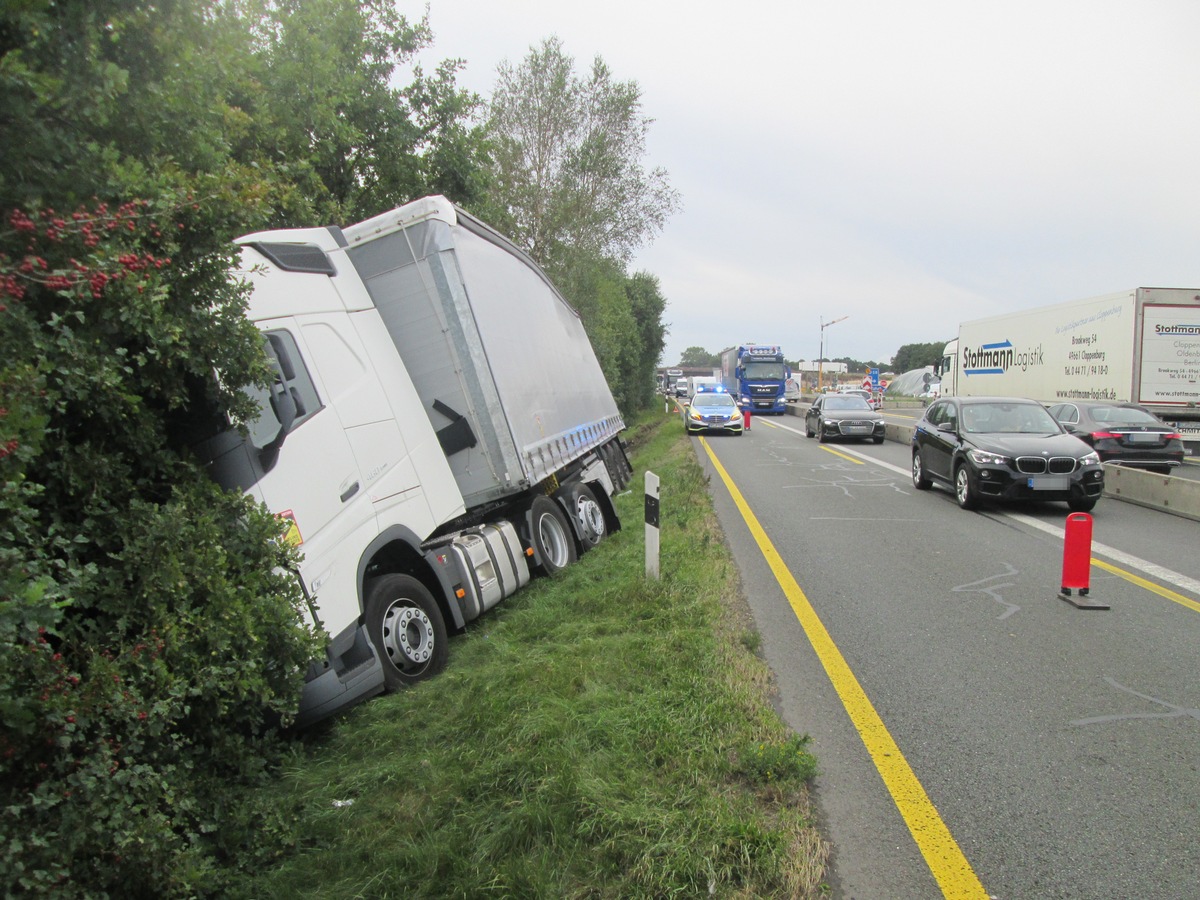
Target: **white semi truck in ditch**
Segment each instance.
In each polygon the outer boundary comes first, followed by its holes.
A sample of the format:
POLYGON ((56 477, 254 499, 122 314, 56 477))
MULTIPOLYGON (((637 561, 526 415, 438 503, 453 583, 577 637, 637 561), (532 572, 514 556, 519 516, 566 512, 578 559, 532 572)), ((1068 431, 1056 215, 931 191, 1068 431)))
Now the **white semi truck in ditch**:
POLYGON ((1051 404, 1069 400, 1095 400, 1139 403, 1179 429, 1190 454, 1200 453, 1200 289, 1142 288, 1016 312, 960 324, 957 338, 946 345, 939 371, 941 377, 940 394, 948 396, 1023 396, 1051 404))
POLYGON ((357 701, 436 674, 447 661, 447 636, 527 584, 533 572, 556 573, 620 526, 611 498, 633 477, 622 439, 623 421, 579 317, 528 256, 495 231, 441 197, 427 197, 353 226, 263 232, 241 238, 241 269, 252 286, 248 314, 261 331, 277 377, 246 437, 231 427, 203 445, 214 478, 227 487, 249 493, 282 518, 304 555, 298 573, 313 622, 328 634, 327 654, 308 670, 297 725, 311 724, 357 701))

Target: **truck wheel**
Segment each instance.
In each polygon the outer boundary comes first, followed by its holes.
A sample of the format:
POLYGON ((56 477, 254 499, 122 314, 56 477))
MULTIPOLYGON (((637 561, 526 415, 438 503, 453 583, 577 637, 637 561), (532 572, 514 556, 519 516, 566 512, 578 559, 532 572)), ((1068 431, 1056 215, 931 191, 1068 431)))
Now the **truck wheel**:
POLYGON ((576 484, 567 488, 567 496, 574 520, 575 527, 584 551, 599 545, 606 535, 606 524, 603 511, 596 499, 594 492, 588 485, 576 484))
POLYGON ((391 691, 433 676, 443 669, 448 658, 447 633, 443 617, 435 599, 420 581, 408 575, 388 574, 375 581, 370 588, 366 604, 366 619, 369 636, 379 655, 384 672, 385 688, 391 691))
POLYGON ((576 561, 577 557, 574 543, 566 517, 556 502, 545 496, 538 496, 532 503, 530 512, 531 524, 531 539, 542 569, 547 575, 555 575, 576 561))

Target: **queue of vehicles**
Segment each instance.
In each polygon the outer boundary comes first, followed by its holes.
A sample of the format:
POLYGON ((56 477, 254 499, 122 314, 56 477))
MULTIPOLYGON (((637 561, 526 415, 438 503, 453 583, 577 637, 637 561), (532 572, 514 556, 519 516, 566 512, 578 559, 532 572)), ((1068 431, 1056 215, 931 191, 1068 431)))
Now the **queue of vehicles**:
MULTIPOLYGON (((912 437, 912 480, 919 490, 940 483, 952 489, 961 507, 972 508, 987 500, 1064 500, 1073 511, 1090 511, 1104 491, 1104 463, 1168 474, 1200 447, 1200 291, 1188 289, 1138 288, 1123 292, 961 324, 956 338, 946 345, 940 365, 926 379, 920 399, 926 410, 912 437)), ((845 387, 817 396, 804 416, 807 437, 882 441, 884 425, 871 391, 845 387)), ((756 362, 784 365, 770 349, 741 344, 722 353, 722 372, 733 396, 748 398, 755 409, 774 411, 799 394, 789 371, 769 373, 783 378, 777 396, 773 385, 756 403, 746 387, 746 376, 765 372, 756 362)))
MULTIPOLYGON (((937 398, 915 426, 912 441, 912 482, 919 491, 940 484, 952 490, 960 507, 971 510, 989 501, 1063 501, 1074 513, 1092 510, 1104 492, 1104 462, 1166 473, 1183 462, 1181 436, 1149 412, 1133 404, 1114 404, 1079 401, 1050 408, 1029 398, 1001 397, 954 398, 937 398)), ((835 440, 872 441, 879 445, 885 440, 885 421, 862 391, 850 389, 820 393, 805 414, 805 435, 823 443, 835 440)), ((719 385, 695 395, 682 409, 688 434, 711 432, 743 433, 742 414, 735 400, 719 385)))

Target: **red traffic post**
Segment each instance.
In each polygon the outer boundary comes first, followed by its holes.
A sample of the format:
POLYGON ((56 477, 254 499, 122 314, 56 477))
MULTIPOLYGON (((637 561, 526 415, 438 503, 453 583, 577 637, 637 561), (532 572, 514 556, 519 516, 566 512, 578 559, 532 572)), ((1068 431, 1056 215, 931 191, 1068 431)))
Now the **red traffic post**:
POLYGON ((1085 513, 1073 513, 1066 519, 1060 597, 1080 609, 1110 609, 1108 605, 1090 599, 1090 568, 1093 518, 1085 513), (1073 597, 1072 590, 1079 592, 1073 597))

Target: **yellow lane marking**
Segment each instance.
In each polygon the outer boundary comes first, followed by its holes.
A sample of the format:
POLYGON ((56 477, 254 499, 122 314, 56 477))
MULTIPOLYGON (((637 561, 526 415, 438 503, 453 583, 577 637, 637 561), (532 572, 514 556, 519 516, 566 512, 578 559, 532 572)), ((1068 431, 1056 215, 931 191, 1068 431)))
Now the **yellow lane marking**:
MULTIPOLYGON (((857 464, 864 465, 865 461, 851 456, 846 453, 825 445, 819 445, 820 449, 846 460, 857 464)), ((766 424, 770 427, 785 430, 791 431, 799 435, 801 432, 787 426, 780 425, 774 422, 760 420, 760 424, 766 424)))
POLYGON ((737 487, 713 452, 706 439, 702 437, 700 442, 732 497, 766 561, 794 611, 926 862, 946 898, 989 898, 987 893, 850 668, 802 590, 788 569, 737 487))
POLYGON ((1200 612, 1200 604, 1169 589, 1099 559, 1092 558, 1090 563, 1100 568, 1128 581, 1133 584, 1181 605, 1194 611, 1200 612))
POLYGON ((821 445, 820 449, 846 460, 861 465, 865 465, 865 462, 861 460, 827 446, 821 445))

